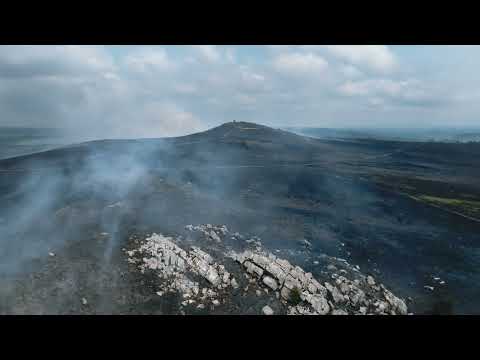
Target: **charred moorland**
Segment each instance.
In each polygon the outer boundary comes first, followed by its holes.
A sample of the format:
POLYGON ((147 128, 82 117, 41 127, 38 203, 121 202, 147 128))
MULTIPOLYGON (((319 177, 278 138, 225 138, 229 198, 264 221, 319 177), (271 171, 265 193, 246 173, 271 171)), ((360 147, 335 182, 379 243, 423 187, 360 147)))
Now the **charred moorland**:
MULTIPOLYGON (((156 313, 159 299, 149 299, 148 282, 129 271, 122 252, 132 238, 156 232, 168 235, 181 234, 187 224, 224 224, 234 231, 260 237, 267 249, 283 251, 300 248, 304 239, 312 248, 296 261, 316 276, 316 269, 311 260, 320 254, 343 258, 359 266, 363 273, 372 274, 399 295, 409 300, 409 309, 416 314, 430 313, 479 314, 480 250, 480 144, 389 141, 366 139, 326 140, 310 138, 252 123, 234 122, 200 133, 177 138, 94 141, 0 161, 0 313, 156 313), (79 301, 84 296, 88 298, 88 306, 79 301)), ((168 313, 168 306, 163 304, 162 313, 168 313)))

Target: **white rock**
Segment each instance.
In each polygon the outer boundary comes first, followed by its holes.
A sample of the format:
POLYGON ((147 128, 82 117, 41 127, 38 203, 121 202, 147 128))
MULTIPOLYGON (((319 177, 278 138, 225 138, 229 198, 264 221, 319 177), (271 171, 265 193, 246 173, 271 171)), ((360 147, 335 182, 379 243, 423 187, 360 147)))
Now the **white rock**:
POLYGON ((222 280, 224 283, 228 283, 229 281, 230 274, 228 272, 224 272, 222 280))
POLYGON ((330 310, 330 308, 326 299, 322 296, 317 294, 318 295, 313 295, 310 299, 310 303, 314 309, 316 311, 321 315, 327 315, 330 310))
POLYGON ((307 241, 309 240, 303 239, 302 244, 308 248, 310 248, 312 246, 311 242, 307 241))
POLYGON ((408 311, 407 307, 404 301, 397 297, 393 295, 394 294, 387 290, 383 293, 387 301, 393 308, 392 310, 397 312, 402 315, 406 315, 408 311))
POLYGON ((263 269, 259 267, 253 263, 249 261, 247 261, 243 264, 246 268, 248 273, 258 275, 258 277, 261 277, 263 274, 263 269))
POLYGON ((211 301, 213 302, 211 303, 215 306, 221 305, 220 304, 219 300, 215 299, 211 301))
POLYGON ((278 286, 277 281, 271 277, 269 276, 264 276, 263 280, 262 280, 264 284, 274 291, 277 290, 278 286))
POLYGON ((374 305, 377 309, 377 313, 381 313, 385 310, 386 310, 388 306, 387 305, 385 302, 381 301, 377 301, 374 305))
POLYGON ((55 253, 51 252, 49 252, 49 256, 54 257, 55 255, 55 253))
POLYGON ((309 283, 307 288, 309 292, 313 293, 312 294, 316 293, 318 289, 313 283, 309 283))
MULTIPOLYGON (((359 304, 364 303, 366 300, 366 296, 364 292, 361 289, 354 287, 349 297, 350 300, 353 305, 356 306, 359 304)), ((347 297, 346 295, 345 298, 347 297)))
POLYGON ((284 286, 281 290, 281 295, 283 299, 288 300, 290 299, 290 296, 291 290, 284 286))
POLYGON ((219 243, 221 242, 221 240, 219 236, 212 230, 209 235, 213 240, 219 243))
POLYGON ((220 281, 220 278, 216 270, 212 267, 210 267, 207 272, 206 276, 204 277, 213 285, 217 287, 220 281))
POLYGON ((267 305, 262 308, 262 310, 263 314, 268 315, 273 315, 274 313, 273 309, 267 305))
POLYGON ((285 272, 281 267, 280 265, 279 265, 275 262, 271 262, 267 267, 267 271, 270 273, 282 284, 285 279, 287 274, 285 272))
POLYGON ((345 295, 349 293, 350 292, 350 288, 348 284, 344 283, 341 283, 340 285, 340 289, 341 293, 345 295))
POLYGON ((349 314, 345 311, 341 309, 337 309, 333 310, 331 314, 334 315, 347 315, 349 314))
POLYGON ((289 274, 285 280, 284 284, 284 288, 285 287, 291 290, 295 288, 301 288, 301 286, 298 280, 290 275, 289 274))
POLYGON ((331 295, 335 303, 340 303, 344 301, 344 297, 343 296, 336 287, 327 282, 325 282, 325 286, 328 291, 331 295))
POLYGON ((87 299, 86 298, 82 298, 82 300, 81 300, 83 305, 87 305, 88 303, 87 299))

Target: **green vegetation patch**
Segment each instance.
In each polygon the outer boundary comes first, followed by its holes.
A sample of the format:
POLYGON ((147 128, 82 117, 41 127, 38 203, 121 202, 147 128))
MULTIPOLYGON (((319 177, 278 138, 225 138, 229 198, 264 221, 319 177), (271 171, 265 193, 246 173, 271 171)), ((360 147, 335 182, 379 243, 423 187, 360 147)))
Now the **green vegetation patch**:
POLYGON ((466 200, 465 199, 447 198, 438 197, 426 195, 421 195, 417 198, 441 206, 445 206, 457 211, 462 212, 468 215, 480 216, 480 201, 466 200))
POLYGON ((299 304, 302 300, 301 299, 301 291, 299 288, 295 287, 291 290, 290 295, 290 301, 294 306, 299 304))

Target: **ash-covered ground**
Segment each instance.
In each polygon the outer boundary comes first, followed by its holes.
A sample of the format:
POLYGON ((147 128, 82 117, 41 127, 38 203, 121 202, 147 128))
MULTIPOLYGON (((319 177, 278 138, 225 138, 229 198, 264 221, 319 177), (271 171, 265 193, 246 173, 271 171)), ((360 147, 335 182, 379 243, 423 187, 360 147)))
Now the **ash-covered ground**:
POLYGON ((331 141, 308 138, 254 124, 237 122, 226 124, 203 133, 167 139, 97 141, 0 161, 0 314, 163 314, 218 313, 250 314, 275 313, 404 313, 396 299, 405 303, 409 313, 479 313, 479 224, 470 206, 469 212, 435 203, 431 199, 467 198, 474 203, 480 193, 476 180, 479 148, 468 144, 442 144, 396 142, 368 140, 331 141), (193 246, 210 255, 215 263, 224 267, 220 284, 213 283, 190 267, 186 271, 188 280, 198 283, 199 295, 184 298, 182 290, 168 288, 170 283, 161 269, 141 268, 144 256, 137 258, 137 251, 153 234, 168 239, 188 254, 193 246), (248 250, 269 254, 302 270, 304 274, 287 283, 289 292, 295 287, 293 300, 284 288, 286 284, 258 263, 247 260, 265 271, 260 276, 253 267, 227 255, 248 250), (227 227, 228 232, 219 242, 185 228, 189 225, 211 224, 227 227), (225 270, 235 278, 238 286, 222 287, 225 270), (275 280, 277 291, 264 282, 265 275, 275 280), (311 293, 305 276, 319 284, 311 293), (261 250, 246 240, 261 241, 261 250))

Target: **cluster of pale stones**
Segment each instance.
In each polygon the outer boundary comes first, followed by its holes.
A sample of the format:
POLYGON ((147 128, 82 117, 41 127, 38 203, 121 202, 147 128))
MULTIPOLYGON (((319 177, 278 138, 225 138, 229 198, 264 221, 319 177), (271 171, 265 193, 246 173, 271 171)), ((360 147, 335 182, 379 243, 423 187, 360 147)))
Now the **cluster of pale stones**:
POLYGON ((270 253, 263 253, 256 251, 247 250, 241 253, 230 253, 230 256, 236 261, 243 265, 247 272, 258 279, 266 286, 274 291, 278 291, 283 299, 287 301, 291 298, 292 292, 296 288, 300 293, 301 299, 307 303, 312 309, 312 313, 316 313, 324 315, 330 313, 330 307, 326 298, 326 289, 313 277, 311 273, 305 273, 300 267, 291 265, 287 260, 281 259, 270 253))
POLYGON ((222 242, 222 237, 226 235, 228 232, 228 228, 224 225, 217 226, 210 224, 204 224, 195 226, 193 225, 189 225, 185 226, 185 229, 192 232, 201 232, 205 237, 210 239, 218 243, 222 242))
MULTIPOLYGON (((301 267, 293 265, 288 261, 263 250, 259 237, 245 241, 255 248, 238 253, 231 251, 227 255, 242 265, 247 277, 274 292, 288 308, 287 314, 296 315, 322 315, 329 314, 336 315, 359 314, 408 314, 405 302, 394 295, 381 284, 377 284, 373 277, 361 275, 357 266, 350 269, 360 275, 354 281, 345 277, 346 270, 339 270, 340 274, 332 273, 330 282, 326 281, 322 284, 314 278, 312 274, 304 271, 301 267), (289 306, 294 290, 298 293, 301 302, 289 306)), ((161 296, 167 292, 180 292, 184 299, 182 306, 198 303, 197 308, 205 308, 204 301, 209 300, 214 307, 220 304, 219 293, 229 287, 238 288, 238 283, 223 265, 216 263, 210 255, 197 247, 192 246, 188 252, 178 246, 173 238, 153 233, 135 250, 126 251, 130 263, 139 264, 139 269, 143 274, 147 269, 156 271, 159 277, 166 280, 157 294, 161 296), (211 287, 200 288, 199 282, 191 280, 187 275, 188 271, 205 278, 211 287)), ((186 225, 188 231, 199 231, 207 238, 217 242, 229 232, 225 225, 217 226, 208 224, 199 226, 186 225)), ((274 312, 267 306, 262 310, 265 314, 274 312)), ((349 265, 345 260, 333 258, 345 266, 349 265)), ((329 265, 328 270, 338 270, 334 265, 329 265)), ((231 237, 245 238, 236 233, 231 237)))
MULTIPOLYGON (((133 264, 138 264, 140 270, 143 274, 146 270, 151 270, 155 271, 159 277, 165 280, 164 285, 157 293, 160 297, 166 292, 178 292, 182 293, 184 300, 182 305, 192 304, 199 301, 210 299, 213 305, 221 304, 217 298, 218 292, 231 286, 237 289, 238 285, 234 277, 226 270, 224 266, 215 262, 211 256, 197 247, 192 247, 187 251, 176 245, 173 238, 164 236, 160 234, 152 234, 137 249, 126 251, 129 257, 127 261, 133 264), (200 276, 207 280, 211 287, 200 288, 199 283, 190 279, 187 275, 189 272, 200 276)), ((196 307, 202 308, 204 304, 200 304, 196 307)))
POLYGON ((247 250, 241 253, 229 253, 231 257, 242 265, 248 273, 264 285, 274 291, 278 292, 283 301, 288 304, 292 297, 292 292, 296 290, 300 298, 300 303, 288 307, 288 314, 297 315, 324 315, 329 314, 336 315, 359 314, 407 314, 407 308, 405 302, 395 296, 381 284, 377 285, 374 279, 370 276, 361 279, 350 280, 341 275, 332 274, 332 283, 324 281, 323 285, 314 278, 311 273, 305 272, 301 267, 290 264, 287 260, 281 259, 270 253, 258 250, 254 251, 247 250))

